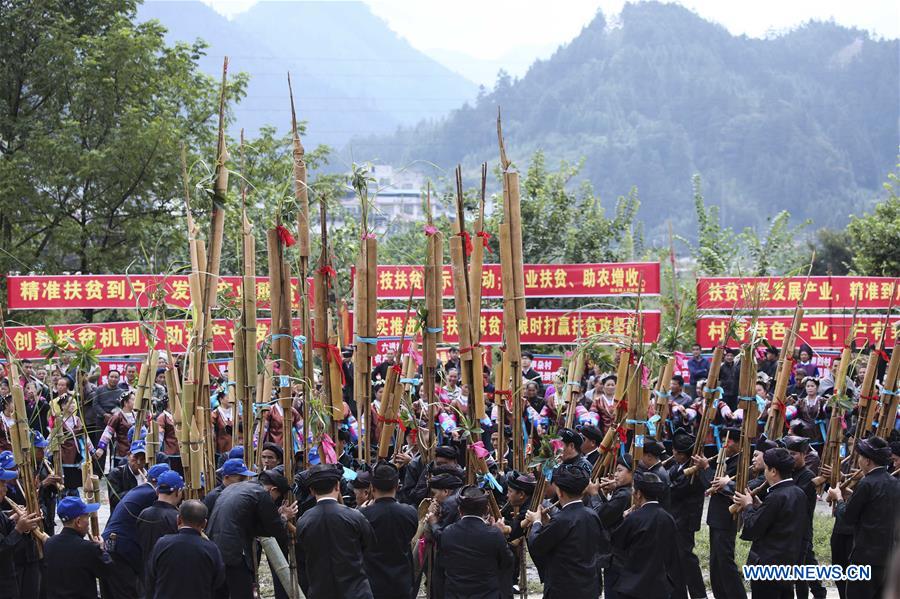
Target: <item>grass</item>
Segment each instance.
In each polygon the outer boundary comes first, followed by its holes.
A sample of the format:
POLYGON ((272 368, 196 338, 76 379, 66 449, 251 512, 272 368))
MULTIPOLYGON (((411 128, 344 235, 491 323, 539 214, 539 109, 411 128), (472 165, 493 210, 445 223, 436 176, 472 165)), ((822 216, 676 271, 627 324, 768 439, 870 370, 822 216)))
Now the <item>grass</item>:
MULTIPOLYGON (((831 564, 831 557, 830 540, 834 521, 830 514, 821 513, 817 510, 813 519, 813 546, 816 557, 819 564, 831 564)), ((704 524, 696 534, 695 552, 699 559, 707 587, 710 590, 709 570, 709 530, 704 524)), ((738 533, 735 551, 735 560, 739 568, 746 563, 746 559, 750 548, 750 542, 740 538, 740 533, 738 533)), ((749 583, 745 581, 745 587, 749 589, 749 583)), ((823 583, 828 587, 832 583, 823 583)))

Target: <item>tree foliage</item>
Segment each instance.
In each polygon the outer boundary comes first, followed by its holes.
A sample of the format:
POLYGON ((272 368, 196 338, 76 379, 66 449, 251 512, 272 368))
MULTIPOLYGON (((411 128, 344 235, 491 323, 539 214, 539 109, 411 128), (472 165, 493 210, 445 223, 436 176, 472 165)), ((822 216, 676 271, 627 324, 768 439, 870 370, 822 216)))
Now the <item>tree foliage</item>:
POLYGON ((851 216, 851 221, 847 228, 847 233, 853 255, 852 262, 854 271, 861 275, 896 277, 900 271, 900 195, 900 183, 899 170, 889 174, 888 181, 883 185, 888 197, 876 205, 872 213, 861 216, 851 216))
MULTIPOLYGON (((204 44, 166 46, 163 29, 157 22, 134 24, 136 2, 124 0, 99 0, 75 3, 58 0, 4 2, 0 17, 0 208, 0 271, 79 272, 123 271, 135 261, 147 268, 145 256, 152 255, 160 264, 184 250, 183 230, 172 227, 172 215, 183 213, 180 174, 180 143, 188 147, 192 161, 212 158, 219 85, 196 68, 204 44)), ((245 81, 240 75, 231 79, 227 97, 232 101, 240 98, 245 81)))

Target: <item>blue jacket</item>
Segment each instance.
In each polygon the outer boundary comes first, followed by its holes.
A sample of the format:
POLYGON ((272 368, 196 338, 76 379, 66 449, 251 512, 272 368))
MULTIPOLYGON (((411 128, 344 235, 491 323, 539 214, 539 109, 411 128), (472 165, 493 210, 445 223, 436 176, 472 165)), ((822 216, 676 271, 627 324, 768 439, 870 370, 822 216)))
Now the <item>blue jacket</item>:
POLYGON ((138 518, 141 512, 152 505, 157 499, 157 493, 154 487, 148 483, 144 483, 127 492, 115 508, 103 532, 102 537, 107 543, 110 553, 118 556, 123 559, 140 575, 143 571, 142 554, 141 547, 138 541, 137 524, 138 518), (116 533, 116 540, 114 544, 109 542, 112 533, 116 533))

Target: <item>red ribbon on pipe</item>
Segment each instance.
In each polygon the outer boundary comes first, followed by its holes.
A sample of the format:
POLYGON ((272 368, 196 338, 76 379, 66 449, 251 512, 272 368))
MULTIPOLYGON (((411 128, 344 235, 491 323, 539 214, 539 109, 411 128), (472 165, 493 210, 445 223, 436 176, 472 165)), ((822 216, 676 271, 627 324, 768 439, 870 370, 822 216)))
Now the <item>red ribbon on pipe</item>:
POLYGON ((482 239, 483 246, 489 253, 493 254, 492 250, 489 246, 489 240, 491 236, 488 232, 484 231, 480 231, 475 234, 482 239))
POLYGON ((275 228, 277 234, 280 240, 286 247, 291 247, 297 242, 287 228, 282 225, 277 225, 275 228))
MULTIPOLYGON (((334 362, 340 366, 342 361, 341 352, 339 348, 335 345, 313 341, 313 348, 318 349, 326 349, 326 355, 329 360, 334 360, 334 362)), ((340 368, 342 386, 346 386, 346 380, 343 368, 340 368)))
POLYGON ((468 231, 463 230, 457 235, 463 238, 464 242, 465 252, 466 256, 471 256, 473 249, 473 245, 471 237, 468 231))

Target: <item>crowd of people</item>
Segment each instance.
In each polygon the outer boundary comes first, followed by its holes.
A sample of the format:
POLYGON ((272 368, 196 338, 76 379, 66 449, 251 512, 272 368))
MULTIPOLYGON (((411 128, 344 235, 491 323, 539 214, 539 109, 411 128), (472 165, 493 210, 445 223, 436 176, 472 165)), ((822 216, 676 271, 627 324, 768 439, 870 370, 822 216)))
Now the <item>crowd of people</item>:
MULTIPOLYGON (((747 564, 814 564, 813 517, 818 500, 832 504, 831 564, 871 566, 872 579, 838 582, 841 597, 879 597, 897 587, 896 528, 900 490, 900 434, 896 426, 888 440, 870 434, 853 445, 859 470, 855 487, 829 488, 816 484, 824 420, 831 414, 834 372, 816 366, 811 348, 802 347, 793 361, 783 437, 768 440, 762 432, 773 389, 779 354, 771 348, 757 362, 756 396, 764 409, 751 445, 753 453, 747 488, 736 488, 744 416, 738 404, 739 356, 729 349, 719 372, 716 414, 708 431, 699 428, 710 361, 696 345, 688 362, 689 382, 675 374, 669 382, 669 408, 661 440, 643 439, 639 459, 632 458, 633 435, 625 437, 609 477, 593 476, 607 430, 615 424, 617 377, 589 364, 572 390, 575 408, 572 428, 565 427, 567 374, 562 370, 545 384, 526 351, 522 359, 523 422, 512 422, 512 409, 500 411, 489 366, 482 371, 487 413, 473 433, 469 386, 460 382, 460 350, 451 347, 435 381, 437 420, 430 424, 421 383, 412 385, 386 459, 364 462, 360 444, 369 442, 375 456, 384 419, 379 417, 385 379, 397 356, 390 352, 372 373, 372 412, 360 415, 353 388, 353 348, 343 351, 346 384, 334 464, 303 433, 303 386, 296 384, 291 415, 275 401, 255 413, 253 431, 242 431, 242 406, 235 405, 226 372, 213 382, 210 418, 218 469, 199 499, 186 500, 184 474, 165 382, 167 369, 181 366, 162 362, 155 376, 147 419, 139 422, 134 403, 137 367, 90 374, 79 383, 65 359, 50 365, 22 361, 20 377, 35 454, 35 472, 24 472, 11 453, 11 426, 16 421, 5 371, 0 386, 0 500, 24 507, 20 478, 33 476, 40 500, 39 513, 16 508, 0 515, 0 597, 76 597, 133 598, 224 597, 247 599, 258 595, 261 555, 277 560, 259 540, 271 537, 295 577, 273 576, 275 597, 287 597, 295 581, 306 597, 411 598, 424 588, 430 597, 510 597, 523 590, 526 553, 534 562, 546 597, 707 597, 707 590, 694 542, 705 511, 710 545, 708 569, 712 596, 731 599, 748 596, 734 550, 738 536, 752 543, 747 564), (509 442, 500 456, 498 437, 512 438, 512 426, 522 427, 528 456, 538 453, 544 437, 554 438, 552 468, 516 472, 509 442), (81 463, 89 459, 105 480, 111 514, 99 538, 91 535, 90 522, 100 505, 84 501, 81 463), (488 471, 476 470, 467 447, 478 443, 488 471), (293 471, 285 471, 284 437, 293 437, 293 471), (244 442, 255 447, 255 463, 244 462, 244 442), (708 449, 700 455, 693 453, 699 435, 708 449), (360 419, 373 429, 361 437, 360 419)), ((749 583, 754 597, 826 596, 819 582, 760 580, 749 583)), ((865 370, 857 365, 849 375, 848 390, 858 398, 865 370)), ((855 430, 856 410, 849 410, 841 424, 848 433, 855 430)))

